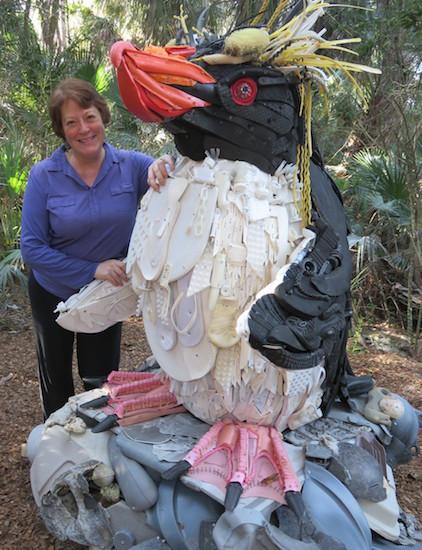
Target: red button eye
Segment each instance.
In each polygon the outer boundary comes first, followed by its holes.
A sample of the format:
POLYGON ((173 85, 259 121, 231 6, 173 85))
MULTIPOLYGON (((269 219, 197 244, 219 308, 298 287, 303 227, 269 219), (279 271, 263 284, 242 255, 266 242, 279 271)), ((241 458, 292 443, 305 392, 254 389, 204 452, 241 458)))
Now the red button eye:
POLYGON ((258 88, 256 82, 251 78, 242 78, 234 82, 230 87, 231 95, 234 102, 238 105, 246 106, 251 105, 254 101, 256 97, 258 88))

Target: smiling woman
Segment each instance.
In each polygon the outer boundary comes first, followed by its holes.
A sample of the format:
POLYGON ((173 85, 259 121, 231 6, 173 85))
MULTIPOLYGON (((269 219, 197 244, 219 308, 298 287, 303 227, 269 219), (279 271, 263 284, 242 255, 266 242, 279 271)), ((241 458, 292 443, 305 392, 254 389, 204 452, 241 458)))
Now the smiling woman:
MULTIPOLYGON (((53 130, 64 142, 50 157, 35 165, 31 170, 23 204, 21 250, 25 263, 30 267, 29 290, 37 347, 38 364, 43 410, 46 417, 62 406, 73 393, 72 364, 74 333, 64 329, 55 322, 57 316, 54 312, 58 303, 66 299, 94 279, 105 280, 118 287, 127 283, 124 260, 139 201, 150 183, 155 189, 166 181, 165 163, 173 163, 168 157, 155 160, 139 152, 118 150, 105 141, 105 128, 110 120, 110 113, 106 102, 88 82, 77 79, 66 79, 59 83, 50 98, 49 109, 53 130)), ((117 370, 119 365, 121 324, 119 323, 99 334, 76 334, 78 368, 86 390, 105 380, 110 370, 117 370)))
POLYGON ((81 177, 91 187, 95 180, 96 173, 104 158, 104 151, 103 144, 105 140, 105 130, 101 115, 97 108, 93 106, 87 109, 81 108, 75 100, 70 99, 65 101, 62 107, 62 111, 63 131, 65 139, 70 149, 67 153, 68 160, 77 171, 84 171, 84 166, 93 168, 88 175, 88 177, 81 177))

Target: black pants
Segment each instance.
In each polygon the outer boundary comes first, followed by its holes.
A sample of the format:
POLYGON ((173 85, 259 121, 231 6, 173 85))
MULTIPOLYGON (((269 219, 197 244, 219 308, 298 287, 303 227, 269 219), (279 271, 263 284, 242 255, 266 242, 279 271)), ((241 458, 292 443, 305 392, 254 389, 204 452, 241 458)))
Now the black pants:
MULTIPOLYGON (((53 412, 63 406, 74 393, 74 386, 72 372, 72 366, 73 346, 75 333, 62 328, 55 321, 58 315, 53 311, 61 299, 46 291, 35 279, 31 272, 29 279, 28 287, 36 340, 40 389, 44 417, 46 418, 53 412)), ((76 340, 78 371, 86 391, 95 387, 92 379, 105 379, 112 370, 118 370, 120 355, 121 327, 123 323, 118 323, 107 329, 97 334, 76 333, 76 340)))

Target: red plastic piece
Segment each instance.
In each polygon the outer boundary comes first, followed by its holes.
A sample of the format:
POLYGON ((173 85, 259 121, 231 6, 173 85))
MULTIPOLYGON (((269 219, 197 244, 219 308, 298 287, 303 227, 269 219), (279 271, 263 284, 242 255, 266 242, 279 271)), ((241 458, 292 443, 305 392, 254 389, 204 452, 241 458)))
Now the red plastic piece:
POLYGON ((251 105, 254 101, 257 95, 258 87, 255 80, 245 77, 247 78, 242 78, 234 82, 230 87, 231 95, 234 102, 238 105, 247 106, 251 105))
POLYGON ((208 107, 209 103, 176 88, 172 84, 176 85, 193 86, 197 83, 214 83, 215 79, 200 66, 188 61, 185 57, 195 52, 194 48, 182 47, 161 48, 154 46, 149 46, 143 50, 138 49, 129 42, 121 41, 116 43, 111 47, 110 56, 111 60, 116 69, 120 94, 124 103, 130 112, 139 118, 147 122, 161 122, 165 119, 180 116, 194 108, 208 107))

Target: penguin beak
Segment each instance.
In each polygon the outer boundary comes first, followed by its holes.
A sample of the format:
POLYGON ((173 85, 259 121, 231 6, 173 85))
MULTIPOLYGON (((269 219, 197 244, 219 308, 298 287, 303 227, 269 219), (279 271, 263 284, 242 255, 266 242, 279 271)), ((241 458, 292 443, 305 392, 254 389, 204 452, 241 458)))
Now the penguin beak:
POLYGON ((129 42, 119 41, 114 44, 110 51, 110 59, 116 69, 120 95, 127 109, 137 117, 146 122, 162 122, 168 119, 178 117, 193 109, 206 107, 212 104, 206 99, 214 97, 213 89, 216 79, 201 67, 188 61, 187 57, 193 56, 196 48, 183 46, 160 47, 150 46, 141 51, 129 42), (199 95, 193 95, 196 88, 199 95))

